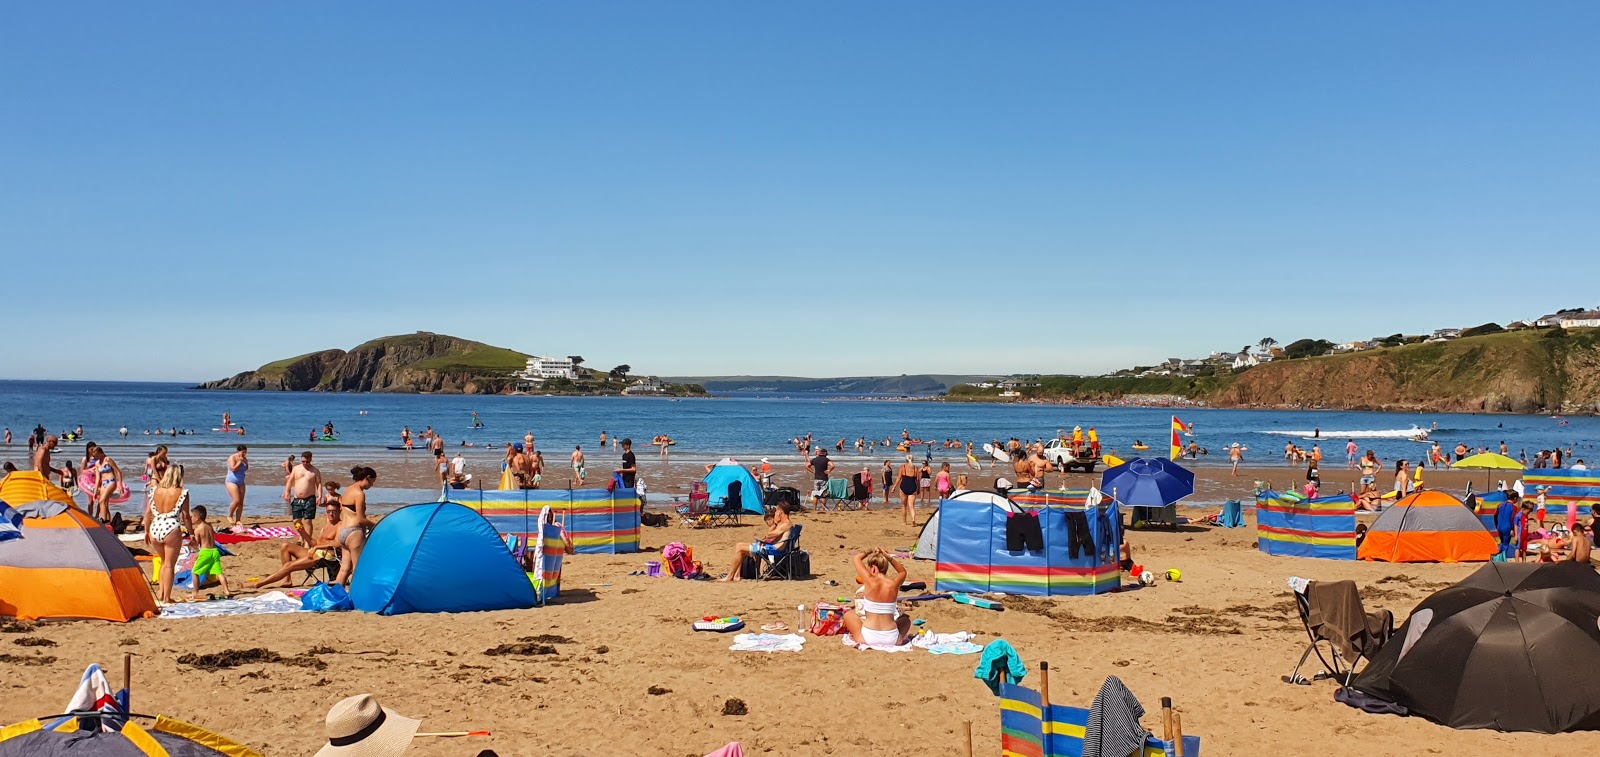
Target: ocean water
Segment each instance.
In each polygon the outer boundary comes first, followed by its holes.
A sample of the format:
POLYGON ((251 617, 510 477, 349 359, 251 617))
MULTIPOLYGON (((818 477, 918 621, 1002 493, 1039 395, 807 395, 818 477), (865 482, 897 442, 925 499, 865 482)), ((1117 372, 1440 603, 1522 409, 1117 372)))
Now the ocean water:
MULTIPOLYGON (((1135 439, 1151 445, 1151 454, 1163 454, 1173 414, 1194 426, 1194 439, 1211 451, 1198 465, 1226 465, 1225 446, 1237 442, 1250 448, 1246 462, 1279 462, 1286 441, 1307 446, 1318 428, 1326 460, 1342 463, 1347 438, 1387 459, 1420 458, 1428 446, 1408 440, 1417 427, 1430 428, 1447 449, 1459 442, 1496 449, 1504 439, 1513 457, 1558 445, 1599 463, 1600 418, 1498 415, 1141 408, 747 396, 702 399, 289 393, 206 391, 169 383, 0 381, 0 425, 13 431, 14 445, 0 449, 0 459, 26 464, 26 435, 40 422, 53 434, 83 426, 86 436, 111 448, 146 450, 164 442, 179 457, 224 457, 243 440, 259 462, 306 449, 375 462, 406 453, 384 449, 399 443, 402 426, 418 432, 432 425, 453 452, 465 442, 469 458, 498 458, 501 453, 485 448, 521 439, 530 430, 555 464, 580 443, 592 460, 614 460, 614 453, 596 449, 600 433, 633 438, 642 456, 654 452, 647 442, 658 433, 677 439, 673 459, 713 461, 728 454, 744 457, 792 453, 791 439, 808 433, 829 446, 846 437, 846 459, 854 457, 855 438, 898 440, 905 429, 915 438, 971 440, 978 444, 994 439, 1051 437, 1076 425, 1097 427, 1105 447, 1128 456, 1135 439), (309 434, 330 421, 338 431, 338 441, 308 441, 309 434), (247 431, 246 436, 217 432, 224 410, 247 431), (194 429, 195 435, 144 435, 158 428, 194 429), (471 428, 473 411, 478 412, 485 428, 471 428)), ((959 459, 962 453, 933 448, 934 458, 959 459)), ((881 445, 872 458, 886 458, 881 445)))

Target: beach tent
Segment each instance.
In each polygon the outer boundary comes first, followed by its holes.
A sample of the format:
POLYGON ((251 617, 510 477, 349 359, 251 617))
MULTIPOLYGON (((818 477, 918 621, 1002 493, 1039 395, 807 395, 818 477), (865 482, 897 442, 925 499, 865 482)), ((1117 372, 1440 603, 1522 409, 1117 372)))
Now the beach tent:
POLYGON ((449 491, 450 499, 480 512, 501 535, 525 540, 538 539, 536 525, 540 513, 548 507, 572 544, 572 551, 578 554, 614 554, 638 552, 642 507, 639 495, 635 489, 594 489, 476 490, 449 491))
MULTIPOLYGON (((917 544, 912 553, 913 559, 935 560, 937 556, 940 514, 937 510, 929 518, 921 530, 917 544)), ((952 493, 950 499, 960 499, 965 501, 984 502, 1008 512, 1017 512, 1016 506, 1005 497, 993 492, 961 490, 952 493)))
POLYGON ((1273 490, 1265 490, 1256 494, 1258 548, 1266 554, 1348 560, 1357 559, 1355 502, 1349 494, 1310 499, 1287 497, 1273 490))
POLYGON ((938 517, 935 581, 937 591, 988 592, 1044 596, 1100 594, 1118 589, 1121 581, 1118 562, 1121 516, 1115 502, 1094 489, 1039 491, 1012 494, 1010 508, 989 498, 957 498, 941 500, 938 517), (1009 549, 1008 525, 1023 514, 1037 516, 1043 549, 1009 549), (1073 535, 1079 536, 1078 548, 1073 547, 1073 535))
POLYGON ((1586 563, 1489 563, 1464 580, 1425 599, 1411 611, 1406 622, 1353 682, 1353 688, 1405 706, 1410 712, 1450 727, 1555 733, 1578 730, 1600 730, 1600 688, 1593 685, 1600 676, 1600 576, 1586 563))
POLYGON ((106 731, 95 729, 79 730, 78 718, 67 718, 60 726, 53 728, 42 720, 36 719, 0 728, 0 757, 77 757, 86 755, 128 757, 262 757, 261 753, 212 731, 159 714, 152 725, 142 726, 135 722, 124 723, 116 730, 106 731))
POLYGON ((712 507, 721 507, 726 500, 730 484, 736 481, 742 482, 741 493, 742 511, 749 514, 760 515, 764 514, 764 506, 762 489, 758 481, 750 471, 731 459, 726 459, 712 468, 704 480, 712 507))
POLYGON ((0 479, 0 501, 4 501, 14 507, 34 502, 51 501, 67 505, 77 505, 73 497, 63 489, 50 482, 42 473, 35 471, 17 471, 0 479))
POLYGON ((47 618, 87 618, 123 621, 157 614, 157 607, 145 577, 129 551, 108 530, 72 502, 72 497, 36 472, 26 471, 10 474, 0 485, 0 498, 22 515, 21 537, 0 542, 0 615, 30 619, 47 618))
POLYGON ((1405 497, 1380 514, 1370 527, 1358 551, 1358 559, 1391 562, 1461 562, 1490 560, 1499 550, 1497 538, 1460 499, 1438 490, 1426 490, 1405 497))
POLYGON ((456 612, 529 608, 537 604, 533 585, 492 525, 474 510, 451 501, 405 506, 384 517, 370 535, 351 584, 350 594, 356 609, 386 615, 420 612, 456 612))

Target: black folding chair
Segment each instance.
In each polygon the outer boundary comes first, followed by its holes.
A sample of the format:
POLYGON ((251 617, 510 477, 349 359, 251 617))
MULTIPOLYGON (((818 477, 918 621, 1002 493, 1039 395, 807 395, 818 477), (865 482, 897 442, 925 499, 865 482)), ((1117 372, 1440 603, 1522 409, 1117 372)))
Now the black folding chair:
POLYGON ((1314 625, 1311 616, 1311 594, 1323 587, 1332 588, 1341 583, 1349 583, 1353 588, 1353 582, 1331 582, 1320 584, 1314 581, 1308 583, 1305 591, 1294 590, 1297 613, 1307 634, 1309 645, 1290 674, 1281 679, 1287 683, 1308 685, 1313 681, 1328 679, 1338 680, 1342 686, 1348 686, 1356 674, 1362 658, 1372 659, 1394 632, 1393 615, 1390 611, 1367 612, 1356 594, 1356 603, 1362 617, 1367 619, 1369 628, 1376 624, 1381 629, 1374 633, 1364 633, 1350 641, 1356 652, 1354 659, 1347 659, 1333 640, 1327 636, 1322 625, 1314 625), (1313 653, 1318 657, 1325 669, 1308 680, 1298 672, 1313 653))
POLYGON ((740 518, 743 513, 743 501, 742 482, 737 480, 729 483, 726 496, 722 502, 711 506, 708 510, 709 519, 712 524, 719 523, 735 525, 740 525, 740 518))
POLYGON ((763 569, 761 576, 762 580, 778 579, 791 580, 809 577, 809 555, 799 548, 802 525, 794 524, 785 538, 772 554, 765 554, 760 557, 763 569))

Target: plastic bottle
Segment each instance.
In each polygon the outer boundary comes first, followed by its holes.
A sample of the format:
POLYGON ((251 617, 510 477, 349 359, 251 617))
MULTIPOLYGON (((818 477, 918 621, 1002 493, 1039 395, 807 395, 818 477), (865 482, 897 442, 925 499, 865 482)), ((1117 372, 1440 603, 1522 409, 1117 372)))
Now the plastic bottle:
POLYGON ((806 614, 806 605, 803 603, 797 606, 797 616, 794 628, 796 634, 803 634, 808 626, 806 614))

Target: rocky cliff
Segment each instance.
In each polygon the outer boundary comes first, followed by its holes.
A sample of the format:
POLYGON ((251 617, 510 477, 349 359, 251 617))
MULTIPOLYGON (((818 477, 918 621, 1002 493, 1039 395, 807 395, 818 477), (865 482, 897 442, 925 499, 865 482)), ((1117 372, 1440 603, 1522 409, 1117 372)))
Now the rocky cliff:
POLYGON ((515 385, 514 373, 525 366, 526 354, 452 336, 420 332, 410 335, 386 337, 369 341, 348 351, 333 349, 271 363, 232 377, 203 384, 199 388, 246 390, 479 394, 509 392, 515 385))
POLYGON ((1308 407, 1449 412, 1600 413, 1600 348, 1595 330, 1527 331, 1496 334, 1314 358, 1276 361, 1243 371, 1204 398, 1218 406, 1308 407))
MULTIPOLYGON (((1159 403, 1188 400, 1223 407, 1304 408, 1405 411, 1600 414, 1600 329, 1516 331, 1336 355, 1274 361, 1237 373, 1198 377, 1094 377, 1038 376, 1037 386, 1021 388, 1022 400, 1062 400, 1085 403, 1112 403, 1138 397, 1159 403)), ((995 399, 1000 390, 958 386, 949 394, 954 399, 995 399)))

